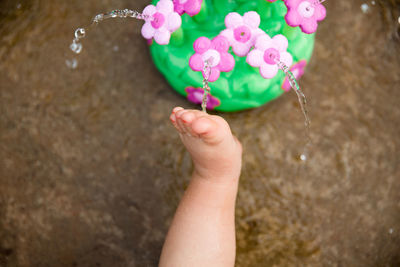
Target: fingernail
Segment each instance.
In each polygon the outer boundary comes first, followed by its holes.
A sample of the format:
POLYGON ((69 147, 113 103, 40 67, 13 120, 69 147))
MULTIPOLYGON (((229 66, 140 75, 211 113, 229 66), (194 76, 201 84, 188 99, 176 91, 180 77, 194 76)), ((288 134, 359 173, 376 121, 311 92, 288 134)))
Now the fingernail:
POLYGON ((175 113, 181 110, 183 110, 183 108, 181 107, 175 107, 172 112, 173 113, 175 113))

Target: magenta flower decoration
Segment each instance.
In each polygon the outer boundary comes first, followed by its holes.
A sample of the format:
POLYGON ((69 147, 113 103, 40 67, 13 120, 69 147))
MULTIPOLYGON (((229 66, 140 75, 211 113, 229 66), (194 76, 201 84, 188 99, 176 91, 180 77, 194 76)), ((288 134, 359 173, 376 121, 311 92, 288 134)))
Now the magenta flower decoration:
POLYGON ((227 72, 231 71, 234 67, 235 61, 232 55, 228 51, 230 46, 228 40, 220 35, 211 40, 205 37, 199 37, 195 42, 193 46, 196 53, 190 57, 189 64, 192 70, 197 71, 202 71, 204 77, 206 77, 204 70, 205 63, 208 62, 210 67, 210 74, 208 78, 209 81, 212 82, 216 81, 219 77, 221 72, 227 72))
POLYGON ((176 12, 181 15, 184 13, 186 13, 191 16, 193 16, 199 13, 201 9, 201 7, 203 0, 173 0, 174 8, 175 12, 176 12))
POLYGON ((290 66, 293 60, 291 55, 286 51, 288 46, 288 41, 285 36, 279 34, 275 36, 271 39, 267 34, 265 34, 258 37, 255 44, 255 48, 249 53, 246 59, 247 63, 254 67, 260 67, 260 73, 265 79, 269 79, 274 77, 277 73, 279 69, 277 63, 280 62, 284 63, 286 66, 290 66))
POLYGON ((233 51, 236 55, 241 57, 246 56, 252 46, 254 45, 256 38, 264 33, 259 27, 260 23, 260 17, 258 13, 253 11, 245 13, 243 17, 238 14, 239 13, 233 12, 228 14, 225 19, 225 24, 227 29, 221 32, 221 35, 227 38, 229 42, 232 47, 233 51))
MULTIPOLYGON (((307 65, 307 61, 306 60, 302 60, 297 63, 293 65, 290 69, 296 79, 300 78, 304 74, 305 66, 307 65)), ((290 91, 291 87, 291 86, 287 77, 286 77, 283 83, 282 88, 283 90, 287 92, 290 91)))
POLYGON ((326 16, 326 10, 324 6, 317 0, 285 0, 284 2, 287 7, 288 11, 285 17, 286 21, 289 25, 293 27, 300 26, 301 30, 305 33, 310 34, 316 31, 318 26, 317 22, 322 21, 326 16))
MULTIPOLYGON (((195 104, 201 104, 203 99, 204 90, 201 88, 200 88, 189 87, 184 90, 188 93, 187 97, 189 101, 195 104)), ((220 100, 208 93, 207 96, 207 109, 211 110, 220 105, 220 100)))
POLYGON ((174 12, 174 8, 173 4, 171 0, 160 0, 156 6, 152 5, 147 5, 142 14, 149 17, 145 19, 145 23, 142 28, 141 33, 145 39, 150 39, 154 38, 157 43, 161 45, 165 45, 169 43, 171 35, 176 30, 180 27, 182 22, 179 13, 174 12))

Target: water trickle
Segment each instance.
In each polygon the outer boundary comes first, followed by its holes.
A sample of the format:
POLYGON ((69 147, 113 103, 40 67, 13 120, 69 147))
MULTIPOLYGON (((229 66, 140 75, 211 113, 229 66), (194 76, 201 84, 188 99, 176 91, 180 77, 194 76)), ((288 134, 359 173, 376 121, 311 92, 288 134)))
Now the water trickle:
POLYGON ((67 67, 71 69, 76 69, 78 65, 78 63, 77 59, 74 58, 70 60, 67 59, 65 62, 67 67))
POLYGON ((289 69, 289 67, 282 62, 278 60, 277 61, 277 65, 285 74, 293 90, 297 95, 300 106, 305 119, 305 123, 306 135, 307 140, 302 154, 300 156, 300 160, 305 161, 307 160, 308 156, 308 151, 310 144, 311 146, 310 126, 311 122, 308 115, 307 106, 307 102, 306 98, 304 94, 300 88, 293 74, 289 69))
POLYGON ((127 9, 122 9, 124 10, 114 10, 110 12, 106 13, 102 13, 97 15, 93 18, 92 23, 87 27, 82 28, 78 28, 75 32, 75 37, 72 42, 70 46, 70 48, 74 53, 79 54, 82 50, 82 45, 80 41, 80 40, 84 38, 89 30, 94 26, 95 26, 100 22, 107 19, 114 18, 134 18, 142 20, 152 19, 151 17, 143 14, 136 11, 127 9))
POLYGON ((208 95, 210 92, 209 81, 209 77, 211 73, 211 66, 213 59, 211 56, 209 59, 205 61, 203 70, 204 74, 203 81, 203 95, 202 106, 202 111, 206 113, 207 113, 206 109, 207 107, 208 95))
POLYGON ((321 4, 327 0, 317 0, 313 1, 307 8, 306 7, 307 11, 310 11, 311 8, 315 8, 317 5, 321 4))

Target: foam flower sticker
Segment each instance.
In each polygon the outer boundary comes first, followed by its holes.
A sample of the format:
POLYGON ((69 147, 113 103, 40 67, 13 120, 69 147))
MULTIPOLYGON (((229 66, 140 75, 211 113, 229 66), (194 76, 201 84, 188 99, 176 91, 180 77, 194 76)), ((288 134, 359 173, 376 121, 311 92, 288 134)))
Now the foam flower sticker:
POLYGON ((291 55, 286 51, 288 46, 288 40, 282 35, 277 35, 272 38, 271 39, 269 35, 265 34, 258 37, 255 44, 255 48, 249 53, 246 59, 247 63, 254 67, 259 67, 261 76, 267 79, 273 78, 277 73, 279 69, 277 63, 280 62, 284 63, 286 66, 290 66, 293 60, 291 55))
MULTIPOLYGON (((189 101, 195 104, 201 104, 203 99, 204 90, 201 88, 200 88, 189 87, 184 90, 188 93, 187 97, 189 101)), ((215 108, 215 107, 220 105, 220 101, 209 93, 207 95, 207 109, 212 110, 215 108)))
POLYGON ((227 29, 221 32, 221 35, 227 38, 232 47, 233 51, 236 55, 241 57, 246 56, 249 51, 254 44, 257 37, 265 33, 259 28, 260 22, 260 17, 258 13, 254 11, 250 11, 241 16, 238 13, 234 12, 228 14, 225 19, 225 24, 227 29))
POLYGON ((173 1, 169 0, 160 0, 156 6, 152 5, 148 5, 143 11, 143 15, 148 16, 145 19, 145 23, 142 28, 141 32, 144 38, 149 39, 153 38, 157 43, 161 45, 165 45, 169 43, 170 39, 172 33, 178 29, 181 25, 182 21, 180 15, 174 11, 173 1))
POLYGON ((301 30, 305 33, 310 34, 316 31, 318 26, 317 22, 322 21, 326 16, 326 11, 325 7, 321 4, 319 0, 285 0, 284 2, 287 7, 288 11, 285 17, 286 22, 293 27, 300 26, 301 30))
MULTIPOLYGON (((290 69, 296 79, 296 80, 302 76, 303 76, 306 64, 307 64, 307 62, 306 60, 302 60, 297 63, 293 65, 290 69)), ((287 92, 290 91, 291 87, 291 86, 287 77, 286 77, 283 83, 282 88, 283 90, 287 92)))
POLYGON ((231 71, 234 67, 235 61, 232 55, 228 51, 230 46, 228 40, 220 35, 211 40, 205 37, 199 37, 195 42, 193 46, 196 53, 190 57, 189 64, 192 70, 197 71, 202 71, 204 77, 206 77, 204 70, 205 63, 208 62, 210 69, 210 74, 208 78, 209 81, 212 82, 216 81, 219 77, 221 72, 227 72, 231 71))
POLYGON ((184 13, 186 13, 191 16, 193 16, 199 13, 201 9, 201 7, 203 0, 173 0, 175 13, 176 12, 181 15, 184 13))

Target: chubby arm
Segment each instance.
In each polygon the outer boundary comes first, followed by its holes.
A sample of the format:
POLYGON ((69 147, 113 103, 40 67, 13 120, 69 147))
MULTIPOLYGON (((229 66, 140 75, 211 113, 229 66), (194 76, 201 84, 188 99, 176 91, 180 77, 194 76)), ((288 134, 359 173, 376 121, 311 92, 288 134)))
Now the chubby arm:
POLYGON ((230 182, 220 183, 216 183, 212 181, 213 179, 206 179, 194 174, 190 183, 179 205, 169 230, 162 252, 159 266, 162 267, 215 267, 234 267, 236 249, 234 215, 235 211, 235 205, 238 183, 238 177, 223 179, 230 182))

